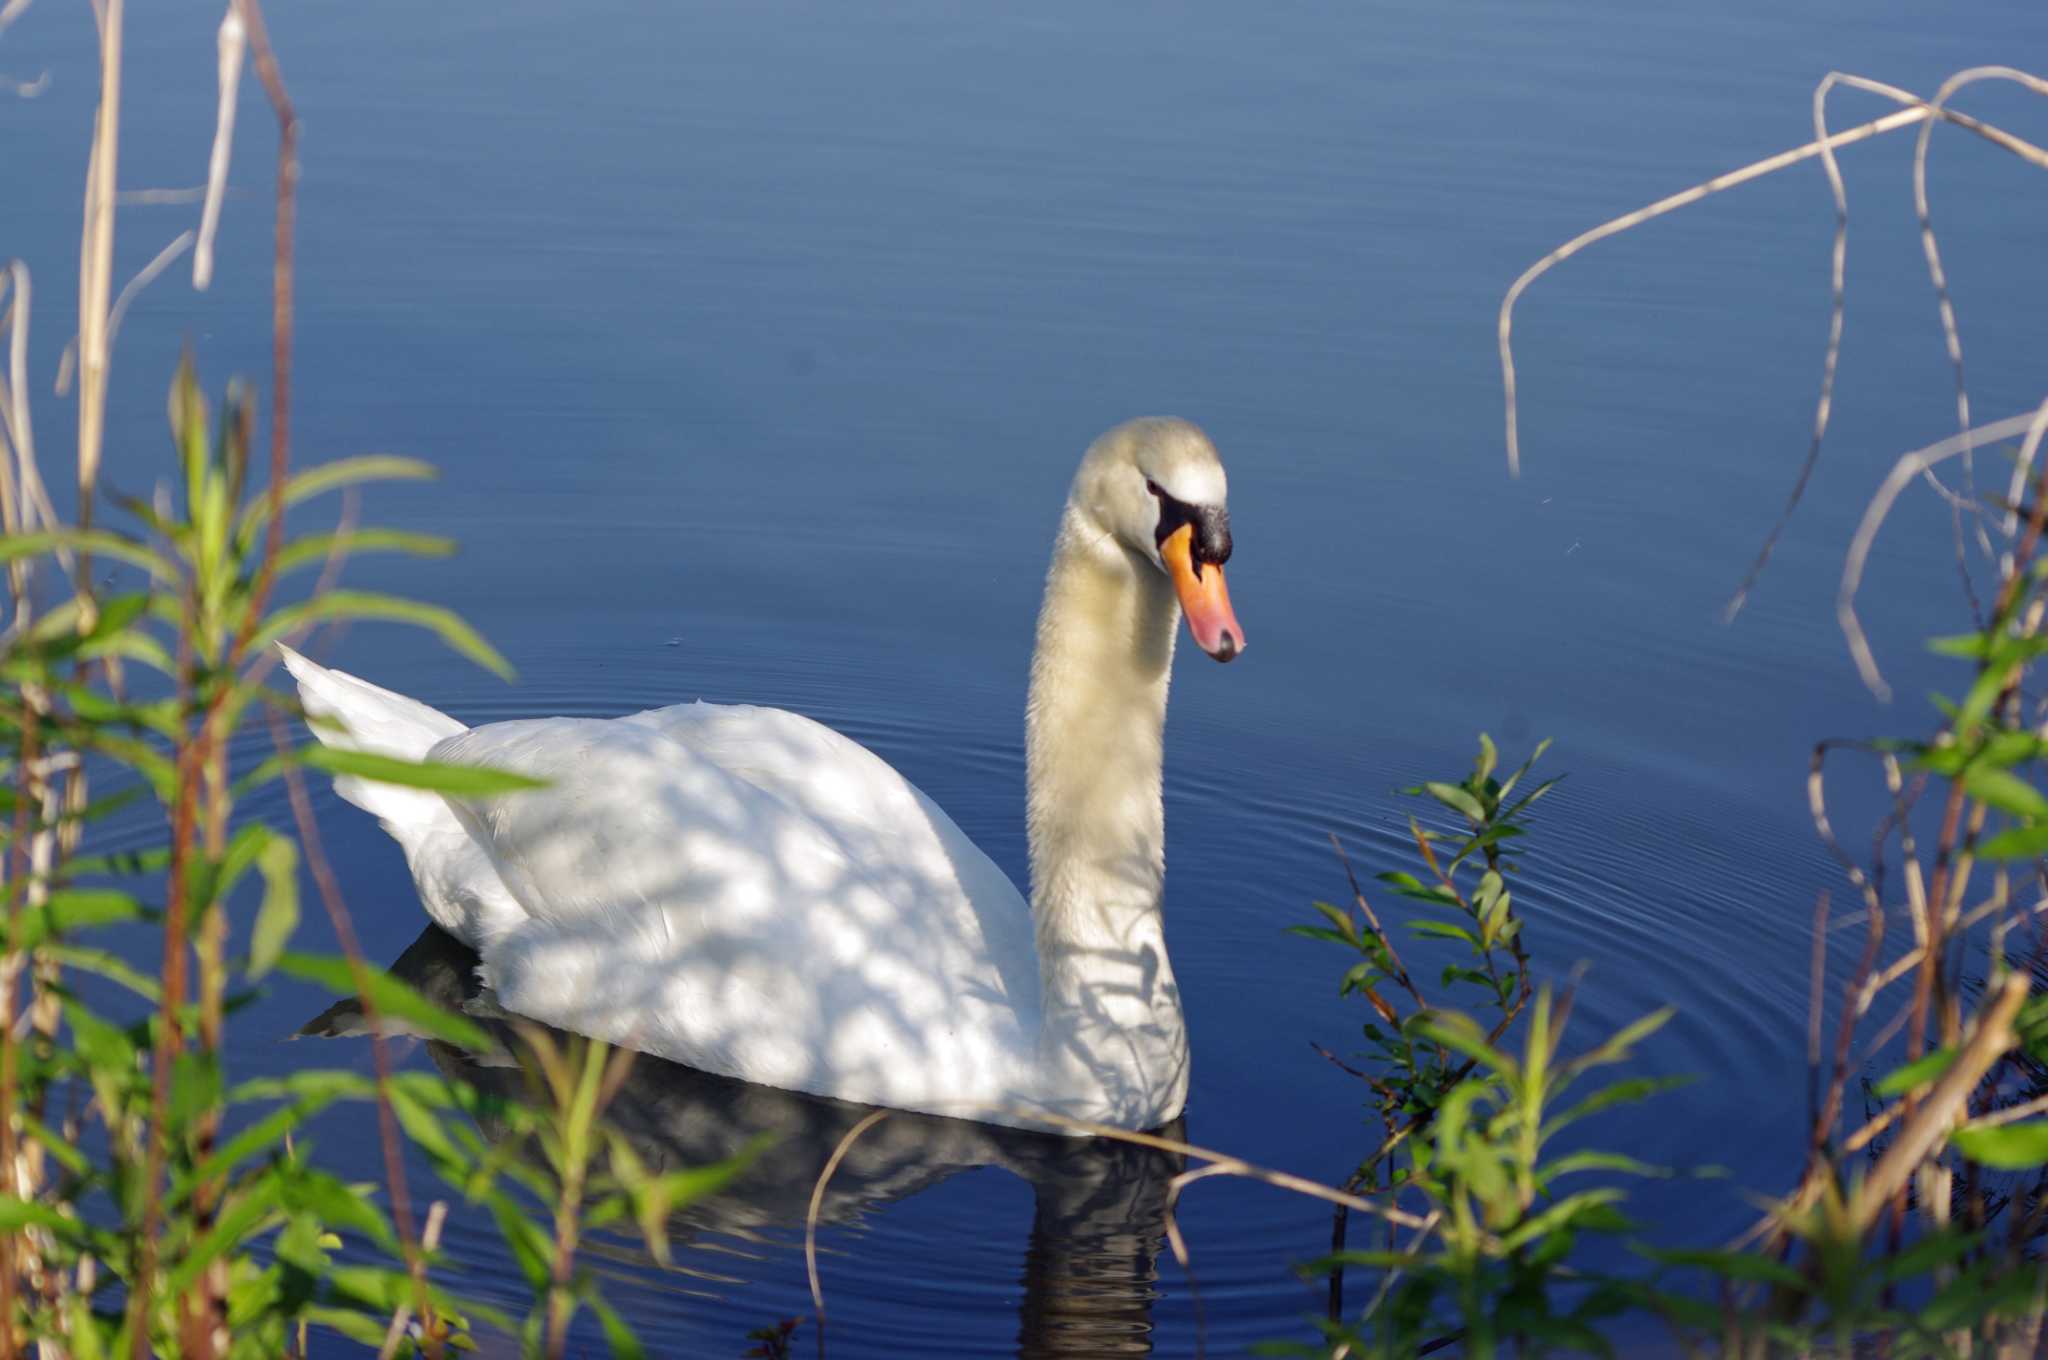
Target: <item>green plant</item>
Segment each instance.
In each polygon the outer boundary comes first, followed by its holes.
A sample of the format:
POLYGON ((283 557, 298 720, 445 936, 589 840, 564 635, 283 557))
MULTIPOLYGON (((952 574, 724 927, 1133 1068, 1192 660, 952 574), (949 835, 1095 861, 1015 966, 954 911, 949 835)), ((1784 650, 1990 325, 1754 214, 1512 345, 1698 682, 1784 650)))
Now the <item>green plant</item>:
MULTIPOLYGON (((1434 781, 1406 790, 1410 795, 1429 797, 1463 821, 1459 829, 1429 829, 1411 815, 1408 824, 1426 880, 1403 870, 1378 875, 1400 898, 1434 908, 1434 914, 1405 923, 1416 938, 1460 941, 1468 948, 1465 960, 1444 963, 1439 980, 1443 989, 1480 990, 1484 1008, 1496 1015, 1484 1038, 1490 1044, 1503 1035, 1528 1003, 1533 981, 1508 878, 1519 870, 1507 852, 1528 831, 1523 815, 1558 781, 1546 780, 1516 795, 1547 742, 1505 779, 1496 778, 1498 751, 1484 734, 1472 773, 1460 783, 1434 781)), ((1346 860, 1353 907, 1314 902, 1323 923, 1292 927, 1290 932, 1344 947, 1360 956, 1341 977, 1340 994, 1362 996, 1374 1012, 1361 1029, 1376 1070, 1360 1074, 1370 1087, 1387 1137, 1353 1177, 1353 1188, 1380 1189, 1387 1183, 1378 1165, 1412 1130, 1423 1125, 1478 1062, 1474 1056, 1413 1028, 1413 1020, 1436 1012, 1361 889, 1346 860)))
MULTIPOLYGON (((1451 996, 1477 994, 1488 1022, 1431 1000, 1351 876, 1355 912, 1317 902, 1324 923, 1291 929, 1358 954, 1339 981, 1340 993, 1361 996, 1373 1013, 1361 1026, 1368 1053, 1354 1073, 1366 1082, 1383 1136, 1352 1177, 1346 1190, 1381 1195, 1413 1225, 1404 1244, 1390 1226, 1384 1248, 1347 1246, 1348 1211, 1339 1207, 1330 1254, 1304 1268, 1331 1282, 1323 1345, 1353 1354, 1408 1355, 1430 1342, 1454 1335, 1474 1357, 1511 1344, 1524 1351, 1599 1345, 1595 1324, 1630 1288, 1619 1281, 1595 1283, 1560 1271, 1580 1233, 1619 1233, 1629 1226, 1615 1207, 1624 1194, 1616 1185, 1558 1189, 1556 1181, 1589 1173, 1662 1174, 1624 1155, 1583 1150, 1559 1154, 1551 1144, 1561 1131, 1612 1106, 1643 1099, 1671 1082, 1636 1076, 1566 1099, 1594 1071, 1631 1060, 1636 1045, 1669 1020, 1669 1009, 1648 1016, 1570 1059, 1561 1049, 1569 1006, 1535 983, 1511 884, 1520 867, 1507 853, 1528 831, 1526 812, 1557 780, 1522 789, 1542 746, 1505 779, 1497 778, 1498 750, 1484 735, 1472 773, 1460 783, 1429 782, 1407 791, 1434 799, 1463 825, 1433 830, 1412 816, 1408 825, 1425 878, 1403 870, 1378 875, 1399 897, 1435 908, 1435 914, 1406 922, 1413 948, 1448 940, 1465 955, 1442 965, 1438 987, 1451 996), (1355 1317, 1342 1306, 1346 1271, 1373 1272, 1379 1287, 1355 1317), (1505 1043, 1522 1020, 1519 1045, 1505 1043)), ((1271 1353, 1325 1353, 1280 1344, 1271 1353)))

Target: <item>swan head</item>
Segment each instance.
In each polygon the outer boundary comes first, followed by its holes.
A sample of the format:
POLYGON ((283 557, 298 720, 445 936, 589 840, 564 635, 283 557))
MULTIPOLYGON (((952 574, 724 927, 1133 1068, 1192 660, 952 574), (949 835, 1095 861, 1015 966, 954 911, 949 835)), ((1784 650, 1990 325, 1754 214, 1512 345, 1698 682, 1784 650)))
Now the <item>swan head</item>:
POLYGON ((1100 436, 1091 447, 1076 478, 1070 503, 1131 553, 1170 578, 1196 644, 1217 661, 1229 662, 1245 649, 1244 633, 1234 614, 1224 581, 1223 566, 1232 552, 1225 471, 1213 444, 1197 425, 1172 417, 1148 417, 1127 422, 1100 436))

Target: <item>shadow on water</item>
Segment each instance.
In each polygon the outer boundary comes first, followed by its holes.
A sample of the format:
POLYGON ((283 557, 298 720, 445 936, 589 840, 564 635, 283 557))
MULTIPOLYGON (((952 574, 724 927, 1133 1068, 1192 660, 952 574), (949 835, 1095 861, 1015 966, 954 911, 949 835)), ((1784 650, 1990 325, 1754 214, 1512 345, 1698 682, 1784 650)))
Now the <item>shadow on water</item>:
MULTIPOLYGON (((1178 1156, 1113 1140, 1070 1138, 907 1112, 894 1112, 852 1144, 820 1201, 819 1223, 843 1226, 969 1169, 999 1166, 1032 1186, 1035 1208, 1023 1252, 1016 1352, 1023 1357, 1125 1356, 1150 1352, 1167 1186, 1184 1164, 1178 1156)), ((669 1226, 679 1246, 714 1234, 742 1238, 752 1246, 800 1252, 807 1210, 819 1176, 841 1141, 874 1107, 754 1085, 641 1055, 605 1114, 652 1171, 676 1170, 731 1158, 763 1134, 772 1140, 723 1192, 679 1211, 669 1226)), ((480 1010, 475 951, 431 925, 391 964, 390 973, 439 1004, 458 1010, 480 1010)), ((516 1036, 501 1021, 481 1020, 509 1050, 480 1056, 429 1038, 424 1046, 439 1070, 501 1100, 526 1100, 531 1095, 524 1072, 508 1054, 516 1036)), ((366 1033, 359 1002, 349 998, 304 1025, 302 1036, 355 1038, 366 1033)), ((495 1141, 508 1129, 486 1125, 480 1131, 495 1141)), ((1179 1120, 1161 1132, 1180 1138, 1179 1120)))

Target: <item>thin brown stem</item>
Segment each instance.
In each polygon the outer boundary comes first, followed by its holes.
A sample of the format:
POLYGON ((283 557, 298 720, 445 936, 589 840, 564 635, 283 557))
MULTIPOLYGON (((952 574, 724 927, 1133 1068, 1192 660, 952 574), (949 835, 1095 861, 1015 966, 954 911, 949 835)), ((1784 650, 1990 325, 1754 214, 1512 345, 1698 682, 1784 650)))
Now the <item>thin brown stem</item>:
MULTIPOLYGON (((394 1225, 413 1286, 415 1311, 421 1318, 429 1356, 437 1360, 442 1349, 425 1280, 425 1261, 417 1241, 399 1129, 390 1097, 391 1063, 387 1042, 371 989, 371 975, 338 882, 325 854, 299 767, 286 760, 283 773, 294 820, 319 895, 351 971, 370 1040, 375 1081, 380 1139, 394 1225)), ((281 719, 274 712, 268 715, 274 745, 281 756, 289 750, 289 739, 281 719)))

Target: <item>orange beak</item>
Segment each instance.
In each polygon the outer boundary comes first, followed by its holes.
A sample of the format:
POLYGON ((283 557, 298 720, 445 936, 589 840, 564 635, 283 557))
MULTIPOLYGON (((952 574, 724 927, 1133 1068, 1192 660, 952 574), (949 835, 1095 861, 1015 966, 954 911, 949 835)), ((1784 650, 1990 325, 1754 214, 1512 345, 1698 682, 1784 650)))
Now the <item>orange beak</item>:
POLYGON ((1160 545, 1161 556, 1172 579, 1194 640, 1206 653, 1221 662, 1229 662, 1245 648, 1245 635, 1233 612, 1220 564, 1196 562, 1192 554, 1193 527, 1183 524, 1160 545))

